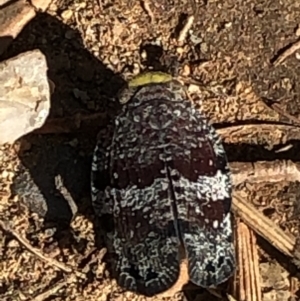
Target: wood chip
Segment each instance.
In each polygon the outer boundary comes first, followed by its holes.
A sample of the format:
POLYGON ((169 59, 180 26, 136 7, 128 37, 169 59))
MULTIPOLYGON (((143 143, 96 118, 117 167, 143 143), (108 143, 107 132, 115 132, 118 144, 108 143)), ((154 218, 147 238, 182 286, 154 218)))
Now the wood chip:
POLYGON ((242 222, 237 222, 237 247, 239 274, 239 301, 262 301, 261 294, 260 278, 259 267, 259 262, 258 258, 256 242, 256 238, 254 233, 247 225, 242 222))
POLYGON ((194 18, 196 18, 192 15, 188 17, 184 26, 180 32, 177 40, 179 44, 182 44, 185 40, 187 36, 188 32, 191 28, 194 22, 194 18))
POLYGON ((144 0, 140 3, 142 3, 142 6, 143 8, 146 12, 150 18, 151 23, 153 23, 155 21, 155 17, 153 12, 152 11, 150 7, 150 1, 148 0, 144 0))
POLYGON ((277 66, 284 62, 286 59, 300 49, 300 40, 299 40, 293 44, 281 54, 277 57, 273 63, 274 66, 277 66))
POLYGON ((266 149, 271 150, 278 145, 282 145, 292 140, 300 140, 300 133, 299 126, 283 124, 262 123, 260 124, 236 125, 217 129, 217 133, 221 136, 224 142, 230 144, 242 144, 257 145, 258 143, 264 146, 266 149))
POLYGON ((239 185, 246 182, 251 183, 259 183, 263 182, 270 183, 287 182, 291 182, 300 181, 300 163, 293 162, 290 160, 275 160, 273 161, 260 161, 252 163, 253 162, 232 162, 229 164, 232 174, 232 179, 235 187, 239 185))
POLYGON ((41 293, 36 295, 32 298, 31 297, 30 301, 43 301, 54 295, 61 289, 65 286, 67 285, 67 281, 63 280, 60 280, 54 285, 50 288, 41 293))
POLYGON ((241 192, 233 192, 233 202, 232 207, 234 214, 242 219, 244 223, 248 225, 255 232, 266 240, 273 246, 278 249, 278 250, 292 259, 299 255, 294 254, 294 248, 296 240, 292 235, 286 233, 271 220, 265 216, 254 207, 248 199, 247 201, 247 195, 243 194, 242 196, 241 192))

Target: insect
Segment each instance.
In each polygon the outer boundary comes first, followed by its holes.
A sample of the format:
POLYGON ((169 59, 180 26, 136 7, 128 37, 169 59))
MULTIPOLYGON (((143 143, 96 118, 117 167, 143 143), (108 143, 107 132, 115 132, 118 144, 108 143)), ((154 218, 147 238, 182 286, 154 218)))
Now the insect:
POLYGON ((161 72, 149 72, 138 76, 130 81, 119 97, 119 101, 123 104, 122 111, 115 119, 115 127, 111 143, 107 146, 99 140, 94 152, 92 167, 92 201, 96 214, 101 218, 110 216, 114 224, 107 235, 110 239, 115 257, 115 270, 118 282, 124 288, 151 297, 166 290, 175 283, 179 275, 180 255, 180 248, 184 250, 184 255, 187 260, 190 281, 202 287, 213 287, 225 281, 232 275, 235 268, 235 255, 232 241, 231 210, 231 194, 232 186, 227 158, 220 139, 211 125, 188 98, 183 85, 171 76, 161 72))

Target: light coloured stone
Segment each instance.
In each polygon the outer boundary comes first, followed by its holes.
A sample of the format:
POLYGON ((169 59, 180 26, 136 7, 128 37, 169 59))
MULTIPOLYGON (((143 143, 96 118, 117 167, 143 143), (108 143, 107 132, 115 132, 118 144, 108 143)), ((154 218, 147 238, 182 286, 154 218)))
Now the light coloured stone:
POLYGON ((47 77, 47 63, 43 54, 38 50, 33 50, 19 55, 0 64, 0 144, 8 143, 12 143, 22 136, 29 133, 35 129, 40 128, 44 123, 49 113, 50 107, 50 89, 47 77))
POLYGON ((0 0, 0 6, 4 6, 5 4, 9 2, 9 0, 0 0))
POLYGON ((33 19, 36 15, 34 7, 29 4, 25 1, 17 1, 10 4, 0 9, 0 56, 4 52, 13 40, 19 34, 29 21, 33 19))
POLYGON ((31 5, 36 9, 40 11, 45 12, 48 8, 51 2, 51 0, 31 0, 31 5))
POLYGON ((73 14, 73 11, 71 10, 66 10, 64 11, 63 11, 61 15, 62 19, 66 21, 72 18, 73 14))
POLYGON ((295 33, 297 37, 300 37, 300 25, 298 25, 298 26, 295 33))

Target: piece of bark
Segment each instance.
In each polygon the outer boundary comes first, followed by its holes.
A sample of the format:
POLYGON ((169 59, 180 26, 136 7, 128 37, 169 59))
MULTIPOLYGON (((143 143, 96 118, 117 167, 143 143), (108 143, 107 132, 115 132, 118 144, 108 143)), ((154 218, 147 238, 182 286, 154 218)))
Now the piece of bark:
POLYGON ((237 224, 237 245, 239 282, 239 301, 261 301, 261 287, 260 282, 259 261, 257 251, 256 238, 254 233, 247 225, 240 221, 237 224))
POLYGON ((236 144, 263 145, 264 145, 266 149, 271 150, 277 145, 284 145, 289 141, 296 140, 300 140, 300 130, 299 126, 283 124, 269 124, 265 123, 263 124, 253 124, 233 126, 218 129, 217 132, 222 138, 225 143, 236 144))
POLYGON ((300 49, 300 40, 297 40, 296 42, 291 45, 284 51, 278 56, 277 57, 275 60, 270 60, 273 61, 273 65, 277 67, 279 65, 282 63, 290 56, 300 49))
POLYGON ((253 163, 247 162, 230 162, 230 169, 232 173, 232 180, 235 187, 241 184, 246 182, 257 183, 265 182, 272 183, 285 182, 283 181, 291 182, 300 181, 300 164, 289 160, 277 160, 273 161, 261 161, 253 163))
POLYGON ((34 18, 36 14, 34 7, 24 0, 21 0, 16 2, 8 2, 3 5, 0 9, 0 55, 5 51, 13 39, 17 37, 17 36, 22 30, 28 22, 34 18), (6 38, 10 36, 10 39, 6 38))
POLYGON ((186 39, 188 33, 192 26, 194 22, 195 17, 196 16, 192 15, 187 18, 187 19, 184 26, 180 32, 177 40, 179 44, 179 45, 183 45, 183 44, 186 39))
POLYGON ((50 89, 47 77, 47 64, 46 59, 42 53, 38 50, 34 50, 19 55, 0 64, 0 144, 8 143, 12 143, 22 136, 36 129, 41 127, 44 123, 49 113, 50 107, 50 89))

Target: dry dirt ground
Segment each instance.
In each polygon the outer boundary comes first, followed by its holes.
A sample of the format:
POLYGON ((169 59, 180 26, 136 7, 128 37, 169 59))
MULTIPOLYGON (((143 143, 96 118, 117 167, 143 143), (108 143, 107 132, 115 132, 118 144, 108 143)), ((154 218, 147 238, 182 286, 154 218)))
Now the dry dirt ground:
MULTIPOLYGON (((190 86, 191 92, 196 91, 194 99, 207 114, 217 128, 239 125, 282 122, 284 118, 265 104, 276 104, 297 119, 300 115, 300 52, 293 53, 283 63, 275 64, 277 58, 288 48, 300 38, 300 2, 293 0, 222 0, 196 1, 197 15, 192 0, 149 0, 145 1, 125 0, 54 0, 47 11, 39 14, 26 27, 0 59, 12 57, 24 51, 38 48, 46 55, 49 67, 49 77, 55 85, 50 119, 57 118, 63 119, 79 113, 91 114, 100 113, 97 119, 74 132, 61 134, 61 128, 54 121, 45 131, 28 135, 13 146, 2 147, 0 151, 0 219, 10 224, 17 233, 26 239, 39 253, 63 263, 65 267, 58 267, 52 262, 47 264, 36 255, 32 253, 9 232, 0 227, 0 300, 67 300, 125 300, 144 299, 129 293, 122 293, 110 276, 104 259, 102 245, 98 243, 94 217, 89 198, 89 174, 91 157, 97 133, 114 115, 118 109, 113 97, 125 80, 148 67, 161 68, 159 59, 162 54, 172 55, 178 58, 180 74, 202 83, 202 87, 190 86), (195 20, 183 43, 178 44, 178 36, 189 14, 195 14, 195 20), (73 199, 78 207, 76 216, 72 219, 74 208, 73 199), (69 272, 66 267, 70 267, 78 273, 69 272)), ((258 209, 272 219, 286 231, 296 236, 299 232, 299 182, 284 182, 269 184, 266 178, 265 182, 241 187, 258 209)), ((275 125, 273 133, 253 130, 242 138, 230 136, 226 138, 226 148, 230 162, 253 162, 263 160, 288 159, 300 162, 300 142, 295 138, 276 140, 275 125)), ((299 300, 300 293, 297 268, 262 239, 258 239, 262 294, 262 300, 299 300)), ((199 288, 175 295, 169 300, 201 300, 206 293, 199 288)), ((212 295, 206 295, 206 300, 214 300, 212 295)))

